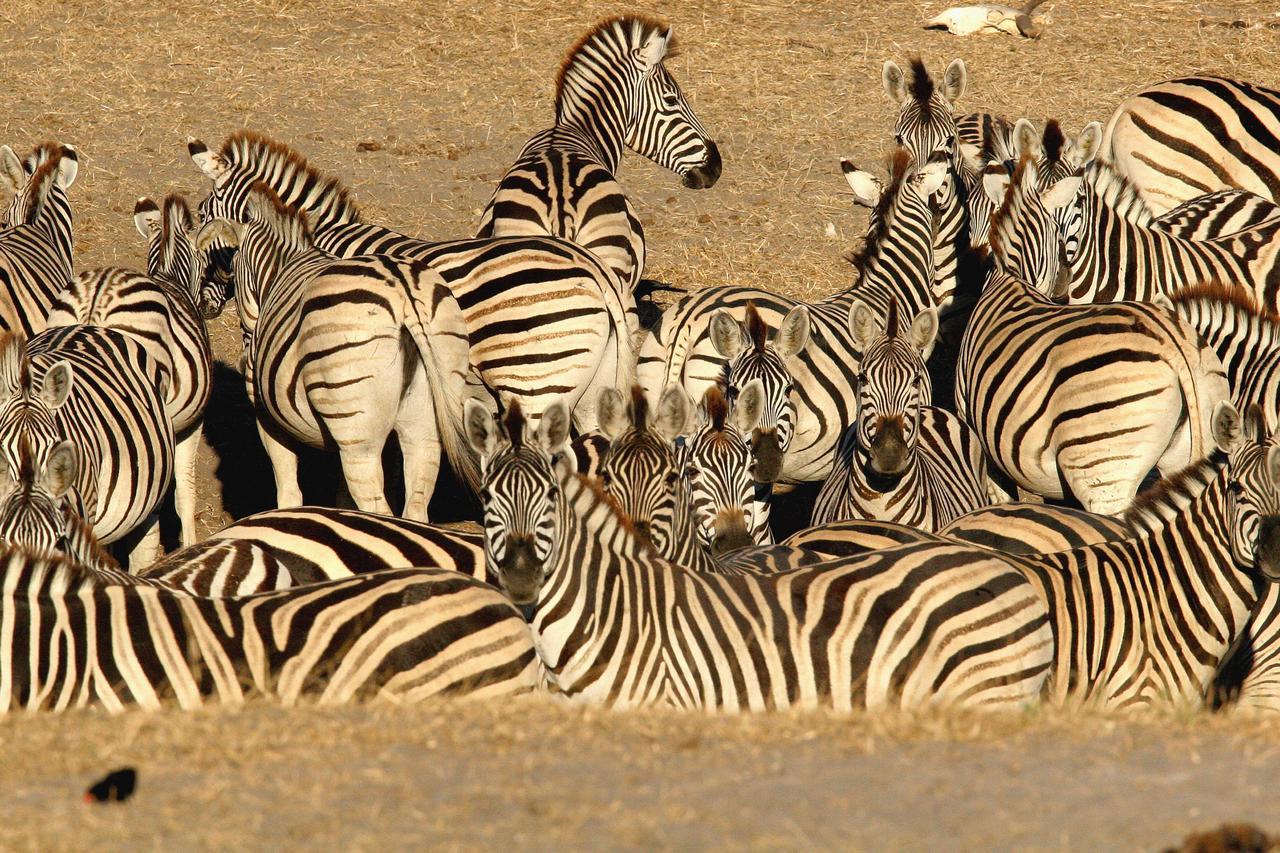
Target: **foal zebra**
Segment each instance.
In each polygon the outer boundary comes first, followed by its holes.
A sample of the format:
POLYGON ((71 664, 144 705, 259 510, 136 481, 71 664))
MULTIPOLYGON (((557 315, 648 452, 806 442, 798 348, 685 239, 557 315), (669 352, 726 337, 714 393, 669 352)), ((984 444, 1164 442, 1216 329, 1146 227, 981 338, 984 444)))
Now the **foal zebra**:
POLYGON ((643 227, 616 178, 625 146, 682 176, 685 187, 699 189, 714 186, 721 172, 721 158, 716 144, 707 135, 663 61, 674 52, 669 26, 646 18, 627 16, 603 20, 576 43, 564 60, 557 78, 554 127, 534 134, 500 182, 483 214, 478 237, 499 237, 549 234, 579 243, 605 262, 625 288, 638 286, 646 260, 643 227))
POLYGON ((928 308, 903 327, 896 303, 892 303, 883 327, 869 307, 855 301, 850 320, 853 336, 863 353, 857 387, 860 414, 837 450, 838 460, 815 500, 811 523, 817 525, 852 518, 890 521, 932 533, 962 514, 993 502, 982 445, 969 427, 953 413, 930 405, 931 394, 924 359, 938 331, 937 311, 928 308))
POLYGON ((138 341, 163 371, 167 388, 166 407, 175 435, 175 502, 184 546, 195 542, 196 464, 204 411, 211 392, 212 357, 207 332, 188 285, 200 275, 191 241, 194 236, 190 212, 180 195, 166 198, 164 214, 146 198, 136 208, 135 219, 140 231, 152 241, 148 276, 120 268, 103 268, 82 272, 55 298, 47 320, 49 328, 81 324, 112 328, 138 341), (171 267, 176 275, 167 275, 150 261, 160 255, 183 257, 180 267, 171 267))
POLYGON ((70 146, 46 141, 21 162, 9 146, 0 146, 0 181, 15 195, 0 219, 0 333, 18 331, 30 336, 44 329, 46 316, 56 294, 66 286, 73 273, 72 260, 73 238, 71 209, 66 194, 78 174, 78 153, 70 146))
POLYGON ((376 696, 414 702, 441 695, 502 696, 534 690, 540 683, 540 667, 527 626, 509 602, 489 586, 453 571, 438 569, 393 570, 252 596, 212 600, 107 578, 57 556, 4 546, 0 548, 0 713, 98 707, 117 713, 132 705, 155 710, 170 702, 186 709, 211 704, 239 704, 254 696, 268 696, 288 706, 311 700, 319 704, 335 704, 376 696))
POLYGON ((1212 406, 1230 396, 1220 361, 1194 330, 1158 306, 1141 303, 1059 306, 1025 282, 1055 280, 1057 256, 1043 250, 1049 242, 1041 235, 1055 226, 1035 208, 1036 166, 1027 156, 1020 161, 1001 208, 993 218, 990 239, 997 265, 992 269, 965 334, 958 367, 956 393, 960 415, 977 431, 990 459, 1023 489, 1057 500, 1071 495, 1089 511, 1115 515, 1126 508, 1153 466, 1169 475, 1205 454, 1212 406))
POLYGON ((550 408, 530 441, 515 407, 509 411, 501 439, 499 425, 479 404, 469 403, 466 422, 483 465, 486 547, 498 567, 501 586, 530 613, 535 642, 552 686, 572 700, 619 707, 656 705, 734 711, 823 706, 838 709, 955 705, 984 708, 1017 706, 1038 696, 1052 655, 1052 641, 1042 602, 1026 579, 987 550, 933 543, 903 547, 843 563, 770 575, 719 576, 697 572, 659 558, 601 491, 572 471, 566 429, 547 430, 550 408))
POLYGON ((1161 214, 1196 196, 1224 189, 1245 190, 1280 204, 1280 152, 1276 143, 1276 116, 1280 108, 1280 91, 1243 81, 1209 76, 1194 76, 1174 79, 1148 87, 1122 102, 1108 123, 1103 144, 1103 152, 1132 183, 1153 213, 1161 214))
POLYGON ((261 184, 248 196, 245 225, 221 219, 208 222, 197 235, 197 248, 204 248, 216 239, 238 248, 233 265, 244 348, 242 361, 247 392, 256 409, 259 433, 274 467, 278 507, 301 506, 296 453, 288 441, 338 449, 348 490, 358 506, 365 511, 390 512, 384 490, 381 454, 391 430, 397 433, 404 458, 405 516, 425 520, 438 473, 441 443, 457 473, 474 483, 475 467, 468 454, 458 415, 466 383, 468 343, 462 312, 442 278, 424 262, 374 255, 337 260, 316 247, 305 213, 284 206, 270 189, 261 184))
POLYGON ((112 543, 141 526, 141 537, 129 556, 134 570, 153 560, 160 550, 156 510, 172 478, 174 443, 172 424, 165 407, 167 388, 160 368, 137 341, 111 329, 78 325, 46 330, 28 343, 20 333, 0 339, 0 450, 12 471, 20 468, 20 446, 29 441, 40 465, 56 444, 70 438, 80 453, 75 489, 85 519, 102 543, 112 543))
POLYGON ((221 218, 245 222, 249 193, 259 179, 268 185, 284 203, 306 213, 317 248, 340 259, 374 254, 423 261, 442 277, 461 308, 466 322, 473 379, 489 392, 494 411, 501 396, 517 396, 532 416, 561 396, 570 398, 576 428, 583 433, 595 428, 594 406, 599 387, 627 387, 634 381, 635 348, 628 330, 636 327, 634 298, 629 291, 620 295, 616 277, 590 252, 575 244, 550 236, 474 239, 431 244, 364 221, 348 190, 336 179, 322 175, 293 150, 250 131, 231 135, 218 153, 196 140, 188 141, 193 161, 214 184, 199 208, 203 221, 221 218))

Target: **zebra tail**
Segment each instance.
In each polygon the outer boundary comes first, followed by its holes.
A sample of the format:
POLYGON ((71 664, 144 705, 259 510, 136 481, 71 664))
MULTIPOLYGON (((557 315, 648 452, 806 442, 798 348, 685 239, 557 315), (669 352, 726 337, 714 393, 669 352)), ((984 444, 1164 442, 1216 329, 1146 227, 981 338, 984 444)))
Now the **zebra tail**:
POLYGON ((458 302, 440 274, 423 262, 417 262, 407 289, 411 311, 405 313, 405 326, 419 350, 434 407, 440 439, 454 471, 475 492, 481 482, 479 464, 466 438, 463 417, 463 405, 470 362, 470 348, 466 322, 458 302))
POLYGON ((1200 459, 1211 450, 1211 423, 1213 410, 1222 399, 1231 399, 1230 388, 1225 371, 1215 351, 1200 338, 1199 334, 1170 309, 1164 309, 1166 317, 1172 318, 1171 334, 1176 338, 1176 347, 1181 358, 1173 360, 1183 388, 1183 394, 1191 424, 1191 462, 1200 459))

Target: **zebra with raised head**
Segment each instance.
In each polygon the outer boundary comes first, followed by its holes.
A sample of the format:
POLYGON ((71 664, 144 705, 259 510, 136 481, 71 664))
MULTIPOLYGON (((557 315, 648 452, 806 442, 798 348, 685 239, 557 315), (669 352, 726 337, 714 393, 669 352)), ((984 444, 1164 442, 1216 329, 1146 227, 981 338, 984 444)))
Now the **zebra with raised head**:
POLYGON ((891 521, 932 533, 967 512, 991 504, 994 487, 988 478, 983 447, 971 429, 953 413, 930 405, 931 393, 925 360, 938 332, 937 311, 928 308, 904 324, 895 303, 891 303, 883 326, 870 307, 855 301, 850 319, 852 333, 862 352, 857 388, 859 413, 839 447, 836 464, 815 500, 811 522, 816 525, 852 518, 891 521))
POLYGON ((78 325, 46 330, 28 343, 20 333, 0 338, 0 450, 11 470, 19 470, 20 448, 29 441, 38 464, 43 465, 48 452, 65 439, 71 439, 80 454, 74 490, 85 520, 104 544, 112 543, 140 528, 140 535, 129 556, 134 570, 153 561, 160 551, 157 510, 172 478, 174 449, 173 425, 166 410, 165 374, 139 342, 112 329, 78 325))
MULTIPOLYGON (((533 417, 557 398, 569 397, 576 427, 583 433, 595 428, 594 404, 600 387, 627 387, 634 381, 635 349, 629 330, 637 327, 635 300, 605 265, 584 247, 548 235, 429 243, 364 221, 345 185, 310 166, 298 152, 247 130, 231 135, 217 153, 195 139, 188 142, 193 161, 212 182, 211 191, 198 208, 205 223, 220 217, 244 223, 248 214, 248 198, 256 181, 265 182, 283 203, 306 213, 316 247, 341 259, 374 254, 423 261, 442 277, 463 311, 469 341, 473 386, 487 390, 494 411, 501 396, 517 396, 533 417)), ((206 246, 215 262, 226 255, 222 241, 216 239, 206 246)))
POLYGON ((435 486, 442 444, 457 474, 474 483, 476 466, 468 454, 458 415, 466 385, 468 341, 462 312, 442 278, 427 263, 385 256, 361 256, 339 260, 317 248, 305 214, 283 205, 273 191, 261 184, 248 198, 246 224, 220 219, 206 224, 197 236, 198 249, 217 239, 238 248, 233 265, 243 343, 242 363, 248 396, 256 408, 259 433, 275 472, 278 507, 301 506, 296 453, 290 442, 338 450, 347 487, 359 509, 387 513, 381 455, 390 432, 396 431, 404 458, 405 516, 423 520, 435 486))
POLYGON ((529 692, 541 684, 541 669, 526 622, 501 594, 473 578, 443 569, 400 569, 238 598, 206 599, 139 584, 130 576, 105 575, 52 554, 0 546, 0 712, 54 712, 93 706, 115 713, 132 706, 156 710, 170 703, 186 709, 266 697, 290 706, 306 702, 329 705, 376 697, 414 702, 441 696, 501 696, 529 692))
POLYGON ((46 317, 55 295, 66 286, 73 274, 73 237, 71 208, 66 194, 78 174, 78 155, 73 147, 47 141, 38 147, 25 160, 20 160, 9 146, 0 146, 0 181, 15 195, 0 218, 0 332, 19 331, 29 336, 44 330, 46 317))
POLYGON ((1052 654, 1052 640, 1041 598, 1024 577, 989 551, 945 544, 907 546, 845 563, 764 576, 719 576, 694 571, 660 558, 602 492, 572 471, 565 410, 552 420, 550 408, 532 436, 513 407, 502 426, 481 405, 469 401, 465 421, 483 466, 486 547, 507 593, 531 614, 531 626, 552 687, 572 700, 618 707, 661 705, 707 710, 752 711, 794 707, 867 708, 954 705, 984 708, 1019 706, 1039 696, 1052 654))
POLYGON ((1276 145, 1275 117, 1280 107, 1280 91, 1240 80, 1209 76, 1189 76, 1166 81, 1141 90, 1121 103, 1107 124, 1103 145, 1104 153, 1129 180, 1151 210, 1158 215, 1202 194, 1230 189, 1247 191, 1280 204, 1280 152, 1276 145))
POLYGON ((721 172, 721 158, 715 142, 707 135, 664 62, 675 50, 669 25, 638 16, 618 16, 600 22, 569 50, 557 77, 554 126, 532 136, 501 180, 483 214, 478 237, 550 234, 579 243, 605 262, 625 288, 638 286, 646 261, 643 227, 616 177, 626 147, 680 175, 686 187, 698 189, 714 186, 721 172))
POLYGON ((181 544, 188 545, 196 541, 196 463, 204 412, 212 387, 212 357, 207 332, 189 287, 201 275, 192 245, 194 227, 190 212, 180 195, 166 198, 164 214, 148 199, 136 209, 135 222, 156 246, 149 254, 148 275, 120 268, 102 268, 81 272, 55 298, 48 317, 49 328, 82 324, 112 328, 137 340, 164 372, 166 388, 166 406, 175 434, 175 504, 181 525, 181 544), (171 260, 170 273, 151 263, 161 255, 182 260, 171 260))
POLYGON ((800 482, 823 479, 831 470, 834 449, 844 428, 854 420, 852 388, 860 354, 848 330, 849 309, 855 297, 885 312, 892 297, 912 314, 936 304, 930 288, 933 268, 933 214, 930 199, 948 179, 948 164, 938 160, 917 169, 906 150, 898 149, 892 157, 889 186, 878 192, 875 226, 857 263, 858 279, 849 287, 815 302, 804 303, 769 291, 739 286, 708 287, 684 297, 667 309, 642 346, 638 375, 641 384, 651 396, 669 384, 680 383, 693 399, 700 399, 708 387, 725 382, 731 390, 758 376, 766 382, 766 411, 783 413, 778 423, 785 424, 785 413, 794 408, 790 445, 778 444, 782 454, 781 481, 800 482), (753 368, 748 376, 724 372, 724 359, 715 342, 756 342, 760 335, 726 327, 723 336, 712 336, 712 323, 721 311, 742 324, 749 304, 753 303, 766 328, 790 330, 769 349, 795 353, 784 364, 789 377, 785 382, 778 371, 759 372, 765 361, 744 356, 741 366, 753 368), (807 346, 797 347, 801 322, 797 307, 804 307, 808 322, 807 346))
POLYGON ((1158 306, 1142 303, 1060 306, 1026 282, 1058 281, 1058 257, 1045 233, 1055 228, 1038 205, 1036 165, 1024 156, 992 224, 990 239, 996 261, 966 331, 957 369, 956 395, 960 414, 977 432, 991 460, 1022 489, 1057 500, 1071 496, 1092 512, 1115 515, 1126 508, 1153 466, 1170 475, 1204 454, 1208 446, 1209 418, 1215 403, 1230 396, 1219 359, 1191 328, 1158 306))

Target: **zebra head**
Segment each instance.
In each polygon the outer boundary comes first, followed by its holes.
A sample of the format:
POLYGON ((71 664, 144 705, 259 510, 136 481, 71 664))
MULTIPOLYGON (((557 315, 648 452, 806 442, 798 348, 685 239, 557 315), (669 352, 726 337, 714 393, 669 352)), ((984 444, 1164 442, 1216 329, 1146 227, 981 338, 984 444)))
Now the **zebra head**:
POLYGON ((688 396, 679 385, 669 385, 660 396, 654 416, 650 419, 648 401, 639 385, 633 387, 630 400, 624 401, 622 393, 612 388, 601 389, 597 409, 601 431, 611 439, 600 469, 601 485, 632 523, 637 534, 668 560, 675 557, 677 546, 677 512, 685 510, 680 501, 684 488, 674 443, 685 430, 691 407, 688 396))
POLYGON ((809 340, 810 322, 808 310, 804 305, 796 305, 786 314, 773 338, 769 339, 767 325, 752 301, 747 303, 744 324, 740 324, 724 309, 717 311, 710 324, 711 341, 718 353, 726 359, 721 378, 729 404, 734 404, 741 390, 753 381, 760 380, 764 397, 761 414, 750 433, 755 479, 760 484, 774 483, 781 477, 785 455, 794 436, 796 411, 792 395, 794 383, 787 363, 804 349, 809 340))
POLYGON ((716 385, 708 389, 699 412, 699 425, 679 450, 680 465, 690 492, 689 498, 699 543, 712 554, 720 554, 756 543, 751 535, 757 528, 757 508, 752 471, 755 465, 747 437, 764 414, 764 390, 760 379, 754 379, 743 387, 730 410, 730 403, 716 385))
POLYGON ((938 320, 936 309, 928 308, 919 313, 905 330, 901 328, 897 300, 891 300, 885 324, 882 328, 874 310, 856 299, 850 309, 850 327, 853 338, 863 353, 856 380, 858 398, 857 433, 859 450, 867 455, 870 471, 882 476, 897 477, 906 470, 914 456, 917 445, 921 407, 931 402, 931 387, 925 364, 936 339, 938 320))
POLYGON ((1280 431, 1270 432, 1261 407, 1253 403, 1244 419, 1230 402, 1222 401, 1214 411, 1211 424, 1213 438, 1218 447, 1228 454, 1228 501, 1234 558, 1242 567, 1256 567, 1269 581, 1280 581, 1280 431))
MULTIPOLYGON (((557 123, 582 126, 607 149, 615 148, 614 138, 643 156, 681 176, 686 187, 697 189, 713 187, 721 174, 722 162, 716 143, 710 139, 663 61, 675 53, 669 26, 639 17, 616 17, 600 23, 572 48, 565 60, 558 79, 556 109, 557 123)), ((604 151, 615 169, 620 150, 604 151)))
POLYGON ((962 161, 957 128, 953 114, 955 102, 963 95, 967 80, 967 72, 963 61, 957 58, 946 68, 940 86, 928 72, 920 58, 915 58, 910 63, 911 78, 909 83, 902 69, 893 60, 887 60, 882 67, 882 84, 887 95, 900 108, 894 131, 896 144, 907 147, 917 164, 928 163, 936 152, 944 154, 958 175, 961 171, 962 161))
POLYGON ((67 551, 67 519, 64 512, 64 504, 75 484, 79 464, 77 447, 69 440, 60 441, 49 451, 43 465, 38 464, 29 440, 24 437, 20 444, 18 469, 9 469, 4 460, 0 458, 0 541, 42 551, 67 551))
POLYGON ((1000 268, 1053 298, 1058 299, 1068 295, 1071 278, 1071 269, 1065 246, 1050 210, 1045 207, 1044 198, 1069 186, 1074 193, 1074 178, 1064 179, 1043 194, 1038 191, 1038 167, 1030 154, 1024 154, 1020 159, 1012 177, 999 171, 985 173, 983 180, 984 190, 992 200, 996 211, 992 214, 989 241, 991 252, 1000 268))
POLYGON ((0 219, 0 227, 12 227, 24 224, 33 225, 44 221, 46 217, 60 222, 70 234, 71 212, 66 192, 74 182, 78 173, 78 152, 71 146, 50 141, 36 147, 27 158, 20 160, 9 146, 0 146, 0 180, 14 195, 0 219))
POLYGON ((1066 137, 1057 119, 1049 119, 1041 133, 1030 120, 1023 118, 1014 123, 1012 134, 1013 164, 1017 163, 1025 154, 1036 162, 1038 173, 1038 189, 1042 191, 1064 179, 1079 174, 1082 169, 1096 158, 1100 148, 1102 137, 1102 127, 1098 121, 1089 122, 1077 138, 1066 137))
POLYGON ((167 280, 183 290, 206 318, 213 318, 219 315, 226 301, 226 290, 215 282, 207 281, 204 274, 208 264, 207 252, 196 249, 197 228, 194 216, 185 198, 177 193, 168 195, 160 207, 150 198, 139 198, 135 205, 134 214, 135 227, 147 242, 147 273, 153 278, 167 280))
POLYGON ((73 368, 67 360, 60 360, 49 366, 40 377, 33 375, 32 364, 27 354, 25 337, 19 333, 0 339, 0 456, 9 471, 19 471, 22 467, 20 455, 22 446, 30 442, 37 465, 42 464, 48 453, 61 439, 61 433, 55 421, 55 414, 69 399, 73 386, 73 368))
POLYGON ((467 399, 464 409, 465 428, 470 444, 480 457, 486 559, 491 575, 497 575, 501 587, 516 605, 534 605, 557 557, 562 527, 560 477, 574 468, 574 455, 568 444, 570 417, 568 406, 560 399, 546 409, 536 429, 529 428, 517 399, 510 402, 500 422, 479 400, 467 399))

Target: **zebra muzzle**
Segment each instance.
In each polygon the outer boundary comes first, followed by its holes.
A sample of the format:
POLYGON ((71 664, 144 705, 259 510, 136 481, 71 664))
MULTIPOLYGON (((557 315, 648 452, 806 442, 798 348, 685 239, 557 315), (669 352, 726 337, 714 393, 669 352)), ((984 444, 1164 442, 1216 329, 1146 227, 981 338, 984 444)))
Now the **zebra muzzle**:
POLYGON ((535 603, 543 581, 544 571, 537 557, 532 536, 512 536, 508 540, 504 555, 498 562, 498 572, 500 585, 509 598, 518 606, 529 605, 535 603))
POLYGON ((717 514, 714 529, 714 534, 712 542, 712 552, 717 555, 724 554, 737 549, 754 545, 752 538, 746 524, 745 514, 741 508, 721 509, 717 514))
POLYGON ((755 461, 754 476, 755 483, 768 484, 777 482, 781 474, 783 457, 783 453, 776 428, 767 430, 753 430, 751 442, 752 455, 755 461))
POLYGON ((1280 516, 1265 516, 1262 520, 1258 535, 1256 550, 1256 563, 1258 568, 1267 579, 1273 581, 1280 581, 1280 516))
POLYGON ((907 448, 902 424, 896 418, 880 422, 868 449, 870 467, 875 473, 883 475, 899 475, 906 469, 908 461, 907 448))
POLYGON ((715 142, 707 139, 707 158, 702 164, 691 169, 684 175, 683 182, 685 187, 692 189, 704 189, 714 186, 721 174, 722 166, 721 157, 715 142))

